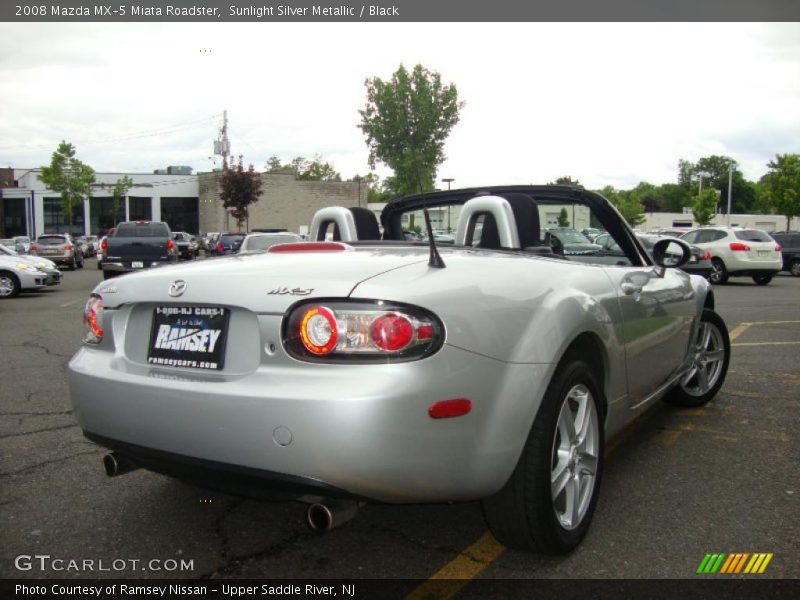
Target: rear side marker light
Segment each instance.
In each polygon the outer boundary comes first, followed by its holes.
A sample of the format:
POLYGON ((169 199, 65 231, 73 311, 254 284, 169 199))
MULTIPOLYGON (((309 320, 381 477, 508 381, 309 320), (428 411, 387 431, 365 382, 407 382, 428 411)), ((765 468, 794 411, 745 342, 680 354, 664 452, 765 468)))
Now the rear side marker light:
POLYGON ((453 418, 465 415, 471 411, 472 404, 469 399, 460 398, 435 402, 428 407, 428 415, 433 419, 453 418))
POLYGON ((747 245, 743 243, 739 242, 731 242, 729 246, 731 251, 749 251, 750 247, 747 245))
POLYGON ((271 253, 282 252, 307 252, 330 251, 343 251, 348 249, 347 245, 336 242, 297 242, 291 243, 277 244, 272 246, 267 251, 271 253))

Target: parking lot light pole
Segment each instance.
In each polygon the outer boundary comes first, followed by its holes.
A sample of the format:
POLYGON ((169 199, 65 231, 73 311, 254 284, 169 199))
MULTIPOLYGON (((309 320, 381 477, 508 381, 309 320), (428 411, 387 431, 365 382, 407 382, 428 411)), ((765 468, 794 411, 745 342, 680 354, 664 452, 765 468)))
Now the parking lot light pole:
POLYGON ((733 161, 730 161, 729 166, 729 174, 727 196, 727 226, 730 227, 731 204, 732 192, 732 181, 733 165, 733 161))
MULTIPOLYGON (((451 230, 450 226, 451 214, 451 205, 448 205, 447 218, 447 230, 449 234, 451 230)), ((454 180, 454 178, 442 178, 441 181, 447 183, 447 190, 450 191, 451 184, 454 180)))

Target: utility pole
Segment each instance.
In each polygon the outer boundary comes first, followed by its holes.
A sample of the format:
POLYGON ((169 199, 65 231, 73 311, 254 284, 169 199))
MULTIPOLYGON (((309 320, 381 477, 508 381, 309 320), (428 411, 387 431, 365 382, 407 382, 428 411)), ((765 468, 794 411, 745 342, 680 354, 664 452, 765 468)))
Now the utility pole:
POLYGON ((732 159, 729 164, 728 194, 727 195, 727 226, 730 226, 731 205, 732 193, 732 183, 733 163, 732 159))
MULTIPOLYGON (((447 232, 450 233, 451 229, 451 206, 453 205, 448 205, 447 214, 447 232)), ((444 178, 440 181, 447 183, 447 188, 449 192, 451 188, 451 184, 454 180, 454 178, 444 178)))

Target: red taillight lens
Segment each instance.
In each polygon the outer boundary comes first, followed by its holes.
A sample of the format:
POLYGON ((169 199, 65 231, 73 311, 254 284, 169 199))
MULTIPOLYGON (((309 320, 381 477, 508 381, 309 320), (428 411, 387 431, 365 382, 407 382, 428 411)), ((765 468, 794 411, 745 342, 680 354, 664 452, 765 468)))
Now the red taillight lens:
POLYGON ((86 329, 84 341, 88 343, 99 343, 103 338, 104 332, 102 327, 103 311, 103 302, 101 298, 94 295, 90 297, 85 306, 84 315, 84 324, 86 329))
POLYGON ((166 244, 167 251, 168 250, 172 250, 175 246, 173 241, 172 240, 168 240, 166 244))
POLYGON ((224 252, 224 248, 221 243, 218 243, 216 246, 216 251, 219 252, 224 252))
POLYGON ((440 348, 444 340, 444 329, 440 321, 428 311, 416 307, 383 302, 334 300, 323 304, 303 303, 292 310, 284 323, 284 343, 288 351, 297 358, 350 361, 355 360, 409 360, 429 355, 440 348))
POLYGON ((107 250, 108 245, 106 239, 103 239, 101 242, 100 246, 103 251, 107 250))
POLYGON ((31 251, 32 253, 36 253, 40 250, 40 246, 38 244, 34 243, 32 244, 31 245, 31 251))
POLYGON ((782 246, 778 244, 778 245, 775 246, 775 252, 781 252, 782 250, 782 246))
POLYGON ((68 251, 73 249, 73 245, 68 243, 63 245, 63 250, 68 251))
POLYGON ((410 321, 404 316, 392 313, 380 316, 372 322, 370 329, 370 333, 372 341, 378 348, 388 351, 396 351, 401 350, 407 346, 413 340, 414 334, 414 330, 410 321))
POLYGON ((729 245, 731 251, 749 251, 750 247, 747 245, 743 243, 739 242, 731 242, 729 245))
POLYGON ((711 260, 712 256, 710 252, 711 251, 705 250, 703 254, 702 259, 707 261, 710 260, 711 260))
POLYGON ((305 312, 300 323, 300 335, 304 348, 315 355, 322 355, 329 354, 336 346, 338 335, 338 328, 334 314, 326 307, 314 307, 305 312))

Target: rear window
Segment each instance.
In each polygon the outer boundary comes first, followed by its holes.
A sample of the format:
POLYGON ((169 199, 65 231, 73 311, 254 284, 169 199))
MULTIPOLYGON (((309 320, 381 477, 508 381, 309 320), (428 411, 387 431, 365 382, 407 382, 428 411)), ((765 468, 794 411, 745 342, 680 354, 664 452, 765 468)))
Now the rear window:
POLYGON ((144 237, 169 237, 169 231, 167 227, 164 223, 123 223, 118 225, 114 237, 119 238, 144 237))
POLYGON ((61 245, 67 243, 66 238, 61 236, 40 236, 37 240, 39 244, 46 245, 61 245))
POLYGON ((764 231, 752 229, 734 231, 736 239, 745 241, 760 242, 773 242, 772 238, 764 231))
POLYGON ((240 242, 245 238, 245 234, 225 234, 219 237, 219 243, 224 244, 230 244, 240 242))

